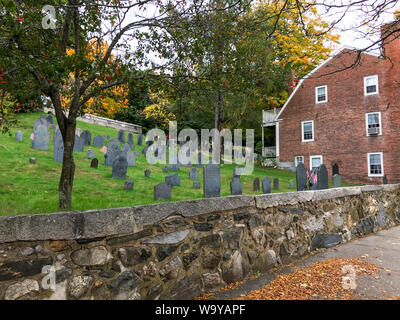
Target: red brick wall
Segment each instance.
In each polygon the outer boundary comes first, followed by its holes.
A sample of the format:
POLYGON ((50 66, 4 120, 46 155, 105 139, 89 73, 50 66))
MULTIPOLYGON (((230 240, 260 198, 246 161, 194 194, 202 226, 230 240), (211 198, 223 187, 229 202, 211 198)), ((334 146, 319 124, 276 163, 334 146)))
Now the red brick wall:
MULTIPOLYGON (((362 53, 360 64, 350 69, 331 74, 335 70, 341 70, 346 66, 352 65, 357 55, 354 51, 344 50, 304 81, 279 117, 282 121, 279 126, 280 161, 294 161, 294 157, 302 155, 306 166, 310 167, 310 155, 321 155, 330 175, 332 162, 337 162, 343 180, 360 183, 382 183, 382 178, 368 178, 368 171, 367 152, 383 152, 384 172, 387 176, 389 183, 400 182, 400 103, 399 84, 395 82, 400 80, 400 69, 397 60, 393 67, 387 60, 362 53), (382 136, 372 137, 366 137, 366 124, 365 113, 381 111, 382 136), (378 75, 379 80, 379 95, 364 96, 364 76, 378 75), (314 120, 314 142, 302 142, 301 121, 314 120), (328 103, 315 104, 315 86, 328 85, 328 103)), ((400 38, 390 43, 391 48, 387 52, 400 54, 400 38)))

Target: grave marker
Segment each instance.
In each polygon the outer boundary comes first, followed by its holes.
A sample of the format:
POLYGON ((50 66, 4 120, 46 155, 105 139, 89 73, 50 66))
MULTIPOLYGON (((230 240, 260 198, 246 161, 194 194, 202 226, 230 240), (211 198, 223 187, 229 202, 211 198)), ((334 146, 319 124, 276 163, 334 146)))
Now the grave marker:
POLYGON ((157 200, 171 200, 171 187, 165 183, 161 182, 163 183, 157 184, 159 185, 154 186, 154 199, 157 200))
POLYGON ((114 160, 112 167, 112 178, 119 179, 126 179, 127 171, 127 160, 125 156, 124 155, 120 155, 117 159, 114 160))
POLYGON ((262 189, 264 194, 268 194, 271 193, 271 182, 269 178, 268 177, 264 177, 264 179, 262 181, 262 189))
POLYGON ((307 189, 307 170, 304 164, 303 163, 299 163, 296 168, 296 181, 297 191, 306 191, 307 189))
POLYGON ((218 165, 216 164, 208 164, 204 166, 203 183, 204 197, 208 198, 211 197, 218 197, 220 196, 221 188, 221 182, 220 169, 218 165))
POLYGON ((34 132, 34 138, 32 142, 32 148, 39 150, 49 150, 49 144, 50 134, 46 127, 42 125, 38 125, 38 126, 34 132))

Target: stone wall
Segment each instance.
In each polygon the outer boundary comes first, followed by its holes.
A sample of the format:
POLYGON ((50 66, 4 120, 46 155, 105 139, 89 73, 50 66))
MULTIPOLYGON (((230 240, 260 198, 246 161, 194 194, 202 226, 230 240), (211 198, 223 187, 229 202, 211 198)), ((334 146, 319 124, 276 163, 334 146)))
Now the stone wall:
POLYGON ((243 280, 258 271, 262 272, 304 255, 317 248, 329 247, 356 237, 396 225, 400 222, 400 185, 382 185, 252 196, 236 196, 193 200, 105 210, 6 217, 0 217, 0 299, 190 299, 203 293, 217 290, 227 283, 243 280), (56 290, 47 289, 45 278, 55 274, 56 290), (43 266, 54 266, 55 272, 47 274, 43 266))

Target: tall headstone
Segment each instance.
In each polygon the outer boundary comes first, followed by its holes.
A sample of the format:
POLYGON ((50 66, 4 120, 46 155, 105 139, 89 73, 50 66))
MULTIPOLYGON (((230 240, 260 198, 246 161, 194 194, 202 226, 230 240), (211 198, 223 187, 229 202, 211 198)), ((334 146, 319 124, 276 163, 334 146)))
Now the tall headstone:
POLYGON ((274 178, 273 183, 273 189, 275 190, 279 190, 279 180, 278 178, 274 178))
POLYGON ((83 140, 80 136, 76 135, 75 136, 75 140, 74 149, 72 150, 79 152, 83 152, 84 150, 84 145, 83 140))
POLYGON ((22 142, 23 136, 23 135, 22 131, 18 130, 15 135, 15 138, 17 142, 22 142))
POLYGON ((151 174, 151 170, 150 169, 146 169, 144 173, 145 173, 145 177, 147 178, 150 178, 151 174))
POLYGON ((93 140, 93 145, 97 147, 102 147, 104 145, 105 137, 101 135, 96 135, 93 140))
POLYGON ((177 174, 168 174, 165 178, 165 183, 171 186, 172 187, 176 186, 180 186, 180 176, 177 174))
POLYGON ((203 179, 203 183, 204 197, 208 198, 211 197, 218 197, 220 196, 221 188, 221 180, 220 169, 218 165, 216 164, 207 164, 204 168, 203 179))
POLYGON ((117 159, 121 154, 122 156, 122 152, 120 148, 120 141, 117 139, 111 139, 109 143, 109 147, 107 148, 107 152, 105 155, 105 166, 112 166, 113 163, 115 159, 117 159))
POLYGON ((127 160, 125 156, 124 155, 120 155, 117 159, 114 160, 112 167, 112 178, 119 179, 126 179, 127 171, 127 160))
POLYGON ((53 160, 56 162, 63 162, 63 159, 64 147, 62 135, 60 130, 58 129, 55 133, 53 137, 53 160))
POLYGON ((38 125, 38 126, 34 132, 34 137, 32 143, 32 147, 33 149, 42 150, 49 150, 49 146, 50 134, 46 127, 42 125, 38 125))
POLYGON ((336 175, 337 173, 339 176, 339 167, 337 163, 335 161, 332 165, 332 176, 336 175))
POLYGON ((88 130, 84 130, 81 135, 82 136, 80 136, 83 141, 83 145, 86 146, 90 146, 91 144, 91 132, 88 130))
POLYGON ((340 188, 342 185, 341 180, 341 176, 339 174, 335 174, 333 177, 333 188, 340 188))
POLYGON ((328 173, 325 165, 323 164, 322 163, 319 167, 319 169, 317 175, 318 178, 317 179, 316 189, 318 190, 327 189, 329 188, 328 183, 328 173))
POLYGON ((239 177, 234 177, 230 183, 230 189, 231 195, 242 195, 242 182, 241 182, 239 177))
POLYGON ((260 181, 258 177, 256 177, 253 181, 253 191, 259 191, 260 189, 260 181))
POLYGON ((191 180, 195 180, 196 182, 199 178, 199 173, 197 169, 196 168, 192 168, 189 172, 189 179, 191 180))
POLYGON ((119 130, 118 133, 118 139, 121 143, 125 143, 125 132, 123 130, 119 130))
POLYGON ((92 159, 91 164, 91 168, 98 168, 98 162, 99 162, 97 158, 93 158, 95 159, 92 159))
POLYGON ((297 191, 306 191, 307 189, 307 170, 304 164, 303 163, 299 163, 296 168, 296 179, 297 191))
POLYGON ((262 189, 264 194, 268 194, 271 193, 271 183, 270 179, 266 176, 262 181, 262 189))
POLYGON ((137 144, 138 146, 142 146, 143 144, 143 135, 141 134, 139 134, 137 138, 137 144))
POLYGON ((157 184, 159 185, 154 186, 154 200, 171 200, 171 188, 168 184, 164 183, 157 184))
POLYGON ((134 147, 133 134, 130 132, 129 131, 127 138, 127 142, 128 144, 131 148, 132 150, 134 147))

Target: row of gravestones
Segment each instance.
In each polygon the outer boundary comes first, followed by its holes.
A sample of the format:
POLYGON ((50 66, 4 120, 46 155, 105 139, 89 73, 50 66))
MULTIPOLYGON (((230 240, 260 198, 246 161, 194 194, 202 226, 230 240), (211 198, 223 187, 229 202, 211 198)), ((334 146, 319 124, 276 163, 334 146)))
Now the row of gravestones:
MULTIPOLYGON (((329 188, 328 183, 329 182, 328 177, 328 172, 326 166, 323 164, 320 165, 315 172, 317 176, 315 185, 309 181, 307 173, 307 169, 303 163, 299 163, 299 164, 296 168, 296 173, 297 191, 316 190, 321 190, 329 188)), ((338 188, 342 186, 341 176, 337 173, 339 172, 338 166, 335 162, 333 172, 335 173, 333 176, 333 187, 338 188)))

